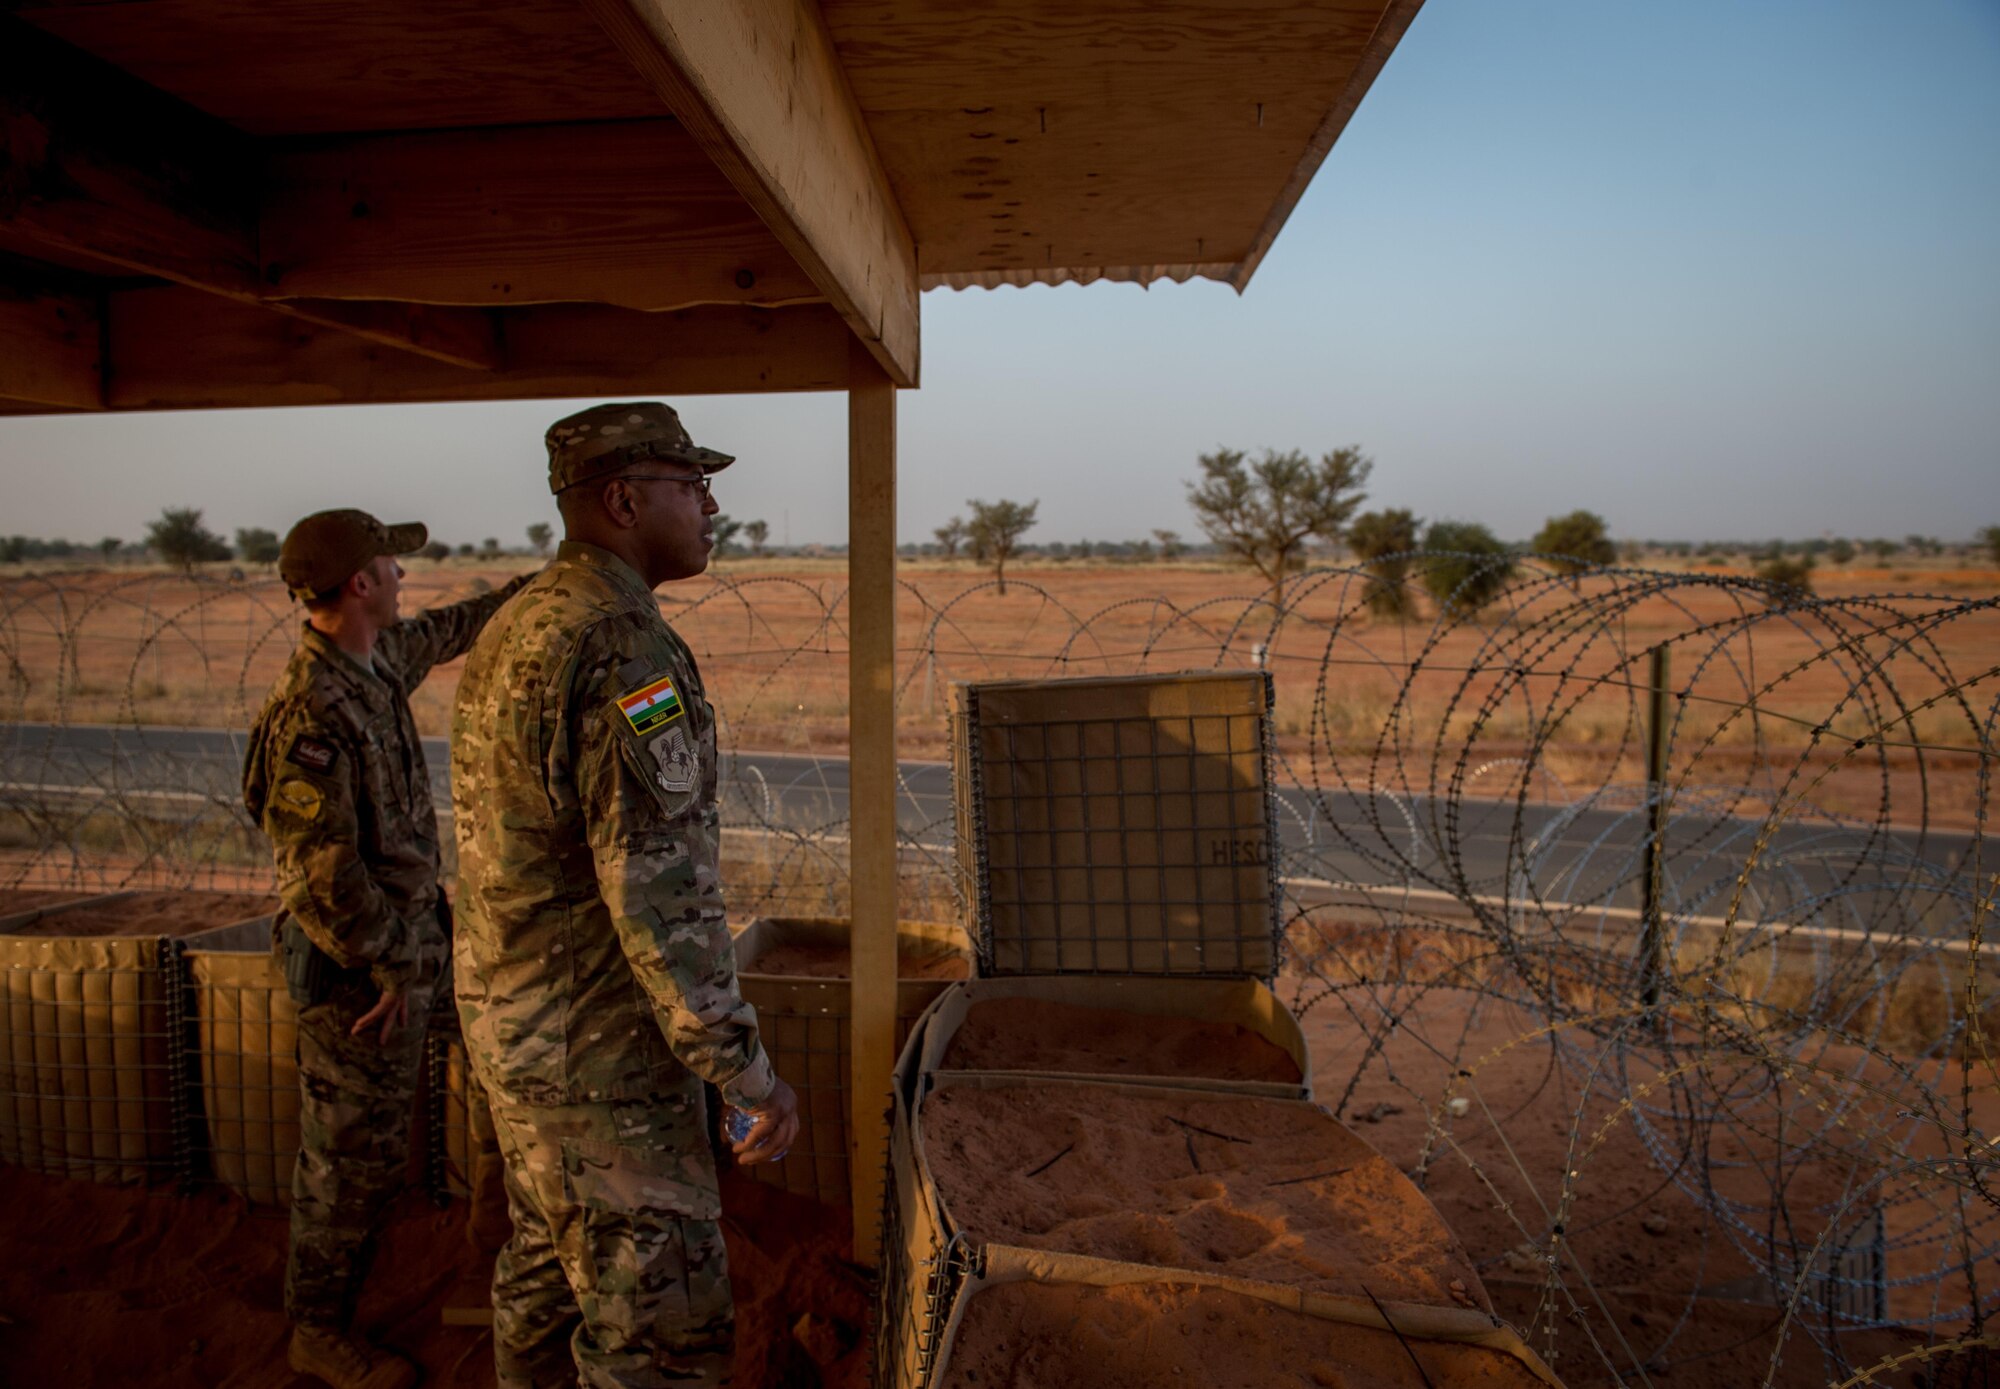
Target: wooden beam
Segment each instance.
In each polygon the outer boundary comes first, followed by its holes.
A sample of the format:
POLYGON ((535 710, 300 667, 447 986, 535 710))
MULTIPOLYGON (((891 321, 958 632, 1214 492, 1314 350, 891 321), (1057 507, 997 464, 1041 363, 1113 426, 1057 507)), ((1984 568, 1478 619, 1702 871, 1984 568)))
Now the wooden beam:
POLYGON ((412 303, 305 299, 286 301, 263 301, 264 308, 337 329, 376 343, 452 365, 479 370, 495 370, 501 363, 503 350, 496 318, 491 312, 477 309, 439 309, 412 303))
POLYGON ((42 244, 152 275, 240 296, 255 294, 254 201, 257 161, 253 144, 230 127, 19 21, 0 18, 0 220, 17 241, 42 244))
POLYGON ((888 1137, 885 1118, 896 1054, 898 870, 895 693, 896 610, 896 386, 873 355, 857 340, 851 348, 849 395, 849 584, 851 1000, 849 1153, 855 1260, 868 1266, 877 1263, 882 1175, 888 1137))
POLYGON ((64 277, 44 274, 8 262, 0 264, 0 398, 25 405, 95 410, 103 407, 101 302, 95 293, 67 284, 64 277))
MULTIPOLYGON (((242 302, 259 303, 265 298, 256 246, 256 192, 260 179, 260 151, 240 132, 12 18, 0 18, 0 229, 11 247, 74 257, 178 283, 242 302)), ((310 307, 278 306, 280 310, 350 329, 374 341, 460 365, 495 365, 498 345, 483 317, 431 309, 314 311, 310 307)))
POLYGON ((652 311, 721 302, 775 306, 819 300, 822 294, 678 122, 664 118, 320 141, 278 152, 269 161, 260 233, 266 294, 484 305, 593 301, 652 311))
POLYGON ((914 387, 919 376, 920 314, 915 248, 815 0, 708 0, 694 5, 665 0, 583 0, 584 4, 851 327, 896 384, 914 387))
POLYGON ((721 393, 838 389, 846 385, 848 328, 825 304, 774 310, 720 307, 652 314, 588 305, 555 305, 495 311, 507 348, 505 363, 491 371, 475 371, 381 347, 348 333, 175 287, 128 290, 110 296, 107 314, 107 403, 113 410, 721 393))

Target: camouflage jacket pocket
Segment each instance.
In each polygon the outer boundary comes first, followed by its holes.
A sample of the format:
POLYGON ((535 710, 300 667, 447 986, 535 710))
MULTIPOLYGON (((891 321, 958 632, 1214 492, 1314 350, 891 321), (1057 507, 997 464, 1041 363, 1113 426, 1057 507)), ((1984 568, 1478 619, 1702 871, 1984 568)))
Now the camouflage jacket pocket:
POLYGON ((667 1212, 686 1220, 715 1221, 721 1217, 721 1203, 715 1185, 712 1162, 706 1151, 688 1152, 643 1147, 582 1138, 561 1139, 565 1195, 585 1209, 628 1215, 646 1212, 667 1212))

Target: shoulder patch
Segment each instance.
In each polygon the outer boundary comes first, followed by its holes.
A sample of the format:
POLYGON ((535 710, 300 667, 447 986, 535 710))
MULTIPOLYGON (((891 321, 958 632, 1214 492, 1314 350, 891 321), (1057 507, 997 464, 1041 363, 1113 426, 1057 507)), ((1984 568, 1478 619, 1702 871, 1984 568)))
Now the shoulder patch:
POLYGON ((339 757, 338 749, 331 744, 313 737, 302 735, 294 740, 286 756, 287 761, 316 773, 327 773, 337 764, 339 757))
POLYGON ((671 677, 660 675, 619 698, 618 707, 635 733, 643 736, 654 732, 684 715, 686 707, 671 677))
POLYGON ((314 821, 323 809, 323 797, 319 788, 299 778, 288 777, 279 781, 273 789, 273 799, 276 806, 301 819, 314 821))

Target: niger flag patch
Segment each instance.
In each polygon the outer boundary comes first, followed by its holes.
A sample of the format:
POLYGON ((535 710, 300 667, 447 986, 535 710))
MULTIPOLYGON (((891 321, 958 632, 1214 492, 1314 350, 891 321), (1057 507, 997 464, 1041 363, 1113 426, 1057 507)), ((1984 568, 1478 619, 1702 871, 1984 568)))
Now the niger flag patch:
POLYGON ((636 734, 645 735, 681 717, 685 710, 680 694, 669 677, 662 676, 619 698, 618 706, 636 734))

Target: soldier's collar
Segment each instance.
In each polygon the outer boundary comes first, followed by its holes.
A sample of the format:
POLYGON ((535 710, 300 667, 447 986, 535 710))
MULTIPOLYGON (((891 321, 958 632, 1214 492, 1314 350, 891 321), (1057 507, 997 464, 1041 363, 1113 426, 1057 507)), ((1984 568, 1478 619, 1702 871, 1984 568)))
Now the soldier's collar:
POLYGON ((378 661, 365 664, 349 654, 308 622, 303 625, 302 644, 323 661, 331 663, 333 668, 359 681, 365 689, 387 686, 378 661))
POLYGON ((608 550, 581 541, 565 540, 558 545, 557 561, 605 571, 617 583, 649 598, 654 595, 641 576, 622 559, 608 550))

